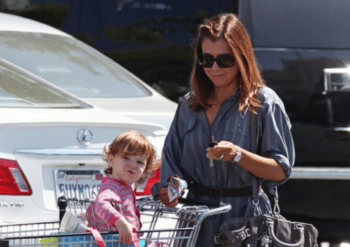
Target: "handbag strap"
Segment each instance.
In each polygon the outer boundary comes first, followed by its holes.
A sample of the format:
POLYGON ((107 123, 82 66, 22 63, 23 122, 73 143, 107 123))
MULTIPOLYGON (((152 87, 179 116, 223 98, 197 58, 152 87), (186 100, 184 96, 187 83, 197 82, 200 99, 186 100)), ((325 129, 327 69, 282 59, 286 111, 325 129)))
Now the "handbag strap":
MULTIPOLYGON (((260 108, 256 107, 257 113, 250 112, 250 137, 251 135, 250 150, 251 152, 258 153, 259 151, 260 138, 259 137, 259 123, 258 119, 260 108)), ((254 214, 257 215, 261 214, 261 213, 258 206, 259 202, 258 197, 259 190, 258 181, 257 177, 255 175, 251 174, 252 178, 252 193, 253 203, 255 206, 255 210, 254 214)), ((278 200, 278 191, 276 186, 274 189, 275 194, 273 195, 274 199, 274 205, 273 209, 274 214, 278 214, 280 211, 278 200)))
MULTIPOLYGON (((250 151, 254 153, 258 153, 259 140, 258 119, 259 108, 257 108, 257 114, 254 114, 254 113, 250 111, 250 135, 251 139, 250 146, 250 151)), ((252 174, 251 173, 252 179, 252 197, 253 203, 255 206, 254 215, 261 215, 261 212, 259 206, 258 208, 259 200, 258 196, 259 190, 258 181, 256 176, 252 174)))
MULTIPOLYGON (((257 112, 256 114, 250 111, 250 135, 251 139, 250 144, 250 151, 254 153, 258 153, 259 137, 259 127, 258 120, 259 108, 257 108, 257 112)), ((258 198, 258 183, 257 178, 255 175, 251 174, 252 178, 252 190, 253 200, 257 200, 258 198)))

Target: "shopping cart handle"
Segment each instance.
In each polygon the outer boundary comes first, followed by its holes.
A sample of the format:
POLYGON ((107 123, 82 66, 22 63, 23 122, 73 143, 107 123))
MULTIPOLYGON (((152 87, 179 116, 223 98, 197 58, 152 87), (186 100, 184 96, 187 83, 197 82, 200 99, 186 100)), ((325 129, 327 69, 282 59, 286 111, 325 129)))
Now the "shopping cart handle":
MULTIPOLYGON (((190 199, 181 197, 178 199, 180 203, 187 204, 200 205, 204 205, 214 207, 219 207, 223 205, 223 203, 219 202, 202 201, 200 200, 190 199)), ((158 200, 161 188, 160 186, 160 182, 156 182, 151 188, 151 192, 154 199, 154 200, 158 200)))

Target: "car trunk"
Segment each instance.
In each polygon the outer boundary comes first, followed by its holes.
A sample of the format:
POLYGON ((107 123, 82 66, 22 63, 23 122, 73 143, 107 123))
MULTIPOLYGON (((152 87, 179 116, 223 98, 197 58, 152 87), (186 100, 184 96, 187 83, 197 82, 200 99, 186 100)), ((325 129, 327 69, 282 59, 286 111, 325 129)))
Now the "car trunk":
MULTIPOLYGON (((132 129, 141 132, 156 147, 159 156, 165 136, 165 130, 161 127, 150 125, 146 123, 131 121, 126 118, 121 117, 116 120, 111 112, 109 120, 104 119, 96 113, 89 117, 90 109, 81 115, 77 112, 64 118, 60 111, 68 112, 73 110, 59 110, 45 121, 33 121, 40 118, 37 110, 31 110, 32 114, 20 122, 14 116, 5 123, 0 124, 0 135, 2 140, 0 144, 0 163, 7 162, 12 164, 11 172, 17 171, 19 181, 17 185, 21 184, 25 185, 25 180, 27 180, 32 193, 28 195, 1 194, 0 213, 0 219, 6 222, 33 221, 58 219, 57 198, 62 195, 79 199, 93 198, 98 190, 103 171, 108 166, 102 158, 102 150, 105 145, 112 142, 114 138, 124 132, 132 129), (22 171, 25 176, 21 178, 22 171)), ((13 110, 12 114, 17 112, 13 110)))

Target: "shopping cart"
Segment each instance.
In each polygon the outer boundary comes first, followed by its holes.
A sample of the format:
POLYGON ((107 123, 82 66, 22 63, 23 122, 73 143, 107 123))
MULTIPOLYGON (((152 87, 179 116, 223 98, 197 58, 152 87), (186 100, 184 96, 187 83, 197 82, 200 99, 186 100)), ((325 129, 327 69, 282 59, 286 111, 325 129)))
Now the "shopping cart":
MULTIPOLYGON (((138 231, 140 247, 147 246, 165 247, 172 246, 185 246, 187 247, 194 246, 198 237, 201 224, 206 217, 227 212, 231 210, 231 205, 226 204, 214 205, 197 205, 190 202, 180 203, 176 208, 172 209, 164 206, 159 200, 155 200, 151 197, 145 197, 137 200, 137 205, 141 213, 142 230, 138 231)), ((5 225, 0 225, 0 247, 32 247, 36 246, 49 247, 97 247, 94 239, 90 233, 58 233, 60 222, 39 222, 5 225)), ((67 210, 76 215, 83 213, 90 201, 86 200, 82 201, 75 199, 67 199, 65 203, 67 206, 65 210, 61 208, 61 217, 64 211, 67 210)), ((107 247, 119 247, 125 245, 119 245, 118 236, 117 232, 100 232, 103 238, 107 247)))

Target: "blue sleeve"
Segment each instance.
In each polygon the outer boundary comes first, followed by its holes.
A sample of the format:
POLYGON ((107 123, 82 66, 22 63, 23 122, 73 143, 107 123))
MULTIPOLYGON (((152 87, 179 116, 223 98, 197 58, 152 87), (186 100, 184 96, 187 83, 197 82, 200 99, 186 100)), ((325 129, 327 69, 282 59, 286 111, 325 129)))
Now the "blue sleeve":
POLYGON ((282 166, 286 173, 287 177, 284 181, 279 182, 273 181, 266 181, 269 188, 277 186, 283 183, 290 177, 291 173, 295 160, 295 151, 294 144, 291 132, 291 124, 288 116, 285 111, 283 103, 277 95, 275 94, 271 102, 264 102, 261 117, 262 118, 261 125, 262 126, 261 131, 262 140, 261 147, 261 155, 264 156, 273 158, 282 166))
POLYGON ((161 179, 160 184, 162 188, 167 186, 167 177, 176 174, 178 174, 181 179, 185 179, 180 165, 182 156, 183 144, 183 138, 182 131, 184 123, 184 114, 181 110, 182 106, 185 107, 182 100, 179 104, 165 141, 162 154, 161 179))

